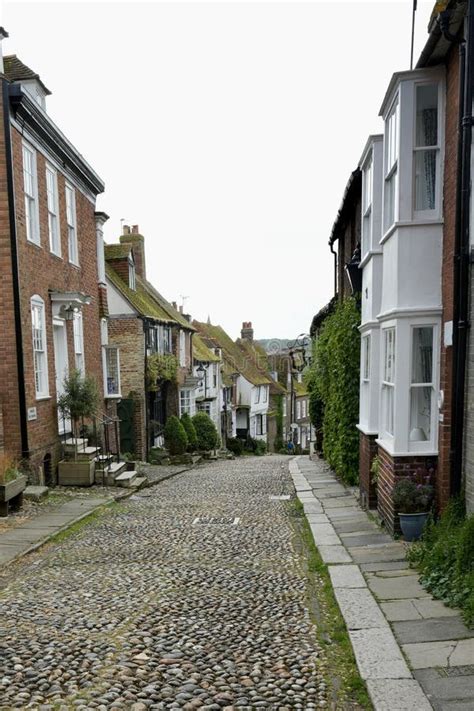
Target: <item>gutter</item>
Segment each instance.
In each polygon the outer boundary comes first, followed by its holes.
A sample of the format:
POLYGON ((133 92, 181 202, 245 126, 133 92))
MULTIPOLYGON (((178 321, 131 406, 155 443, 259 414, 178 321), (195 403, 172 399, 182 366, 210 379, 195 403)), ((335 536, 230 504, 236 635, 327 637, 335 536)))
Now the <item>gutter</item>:
POLYGON ((9 82, 2 77, 3 116, 4 122, 6 168, 8 207, 13 285, 14 319, 18 384, 21 447, 23 459, 27 459, 29 455, 27 417, 25 385, 25 373, 23 353, 23 344, 21 314, 21 306, 17 241, 15 200, 13 170, 13 162, 10 117, 9 90, 9 82))

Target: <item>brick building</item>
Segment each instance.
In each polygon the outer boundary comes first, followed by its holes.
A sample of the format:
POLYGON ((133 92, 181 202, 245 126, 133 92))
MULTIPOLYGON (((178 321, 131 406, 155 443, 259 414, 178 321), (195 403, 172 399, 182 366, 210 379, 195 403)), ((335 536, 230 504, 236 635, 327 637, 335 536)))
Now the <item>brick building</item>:
POLYGON ((190 318, 182 314, 175 305, 167 302, 146 278, 145 241, 137 226, 130 227, 125 225, 118 244, 105 245, 106 275, 109 298, 109 341, 120 349, 121 399, 118 410, 121 421, 121 451, 133 453, 141 459, 146 459, 150 447, 163 445, 162 433, 167 417, 189 411, 199 379, 193 375, 193 362, 192 337, 195 329, 190 322, 190 318))
MULTIPOLYGON (((0 57, 0 231, 1 297, 0 332, 0 430, 3 434, 1 446, 30 470, 32 481, 54 482, 57 463, 61 455, 60 434, 69 434, 70 424, 58 416, 57 399, 63 389, 64 378, 73 368, 94 377, 103 396, 97 416, 104 419, 115 412, 114 391, 117 387, 116 353, 106 354, 107 294, 103 269, 103 247, 102 228, 107 216, 96 212, 96 198, 104 189, 103 182, 81 155, 48 116, 46 102, 49 91, 38 75, 14 55, 0 57)), ((0 29, 0 40, 8 35, 0 29)))

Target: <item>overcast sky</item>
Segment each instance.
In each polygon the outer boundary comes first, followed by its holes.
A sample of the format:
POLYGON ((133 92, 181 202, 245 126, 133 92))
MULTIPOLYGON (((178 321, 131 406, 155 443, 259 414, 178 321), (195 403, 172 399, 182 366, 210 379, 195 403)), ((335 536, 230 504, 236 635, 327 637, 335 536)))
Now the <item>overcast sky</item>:
MULTIPOLYGON (((224 2, 30 2, 3 0, 1 23, 11 36, 4 44, 4 53, 15 53, 39 74, 50 90, 48 113, 104 180, 107 187, 97 206, 109 214, 105 241, 114 242, 121 232, 121 219, 139 226, 146 239, 147 276, 169 301, 186 298, 185 310, 201 321, 209 316, 236 337, 243 321, 253 321, 256 337, 294 337, 308 329, 313 315, 331 298, 333 285, 332 259, 327 242, 350 172, 356 167, 368 134, 382 131, 378 112, 392 72, 409 69, 412 0, 397 2, 224 2)), ((426 29, 433 2, 418 2, 415 58, 427 39, 426 29)))

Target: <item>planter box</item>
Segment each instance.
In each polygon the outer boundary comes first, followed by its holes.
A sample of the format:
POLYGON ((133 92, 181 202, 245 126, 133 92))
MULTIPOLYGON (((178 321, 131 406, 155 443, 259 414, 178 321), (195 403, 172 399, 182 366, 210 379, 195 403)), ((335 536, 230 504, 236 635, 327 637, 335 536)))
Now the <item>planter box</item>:
POLYGON ((21 506, 23 497, 23 491, 26 487, 27 483, 27 475, 22 475, 11 481, 5 484, 0 485, 0 516, 4 517, 8 515, 9 506, 9 502, 17 508, 21 506))
POLYGON ((90 486, 94 483, 95 471, 95 464, 94 460, 88 461, 68 461, 62 460, 58 466, 58 484, 64 486, 90 486))

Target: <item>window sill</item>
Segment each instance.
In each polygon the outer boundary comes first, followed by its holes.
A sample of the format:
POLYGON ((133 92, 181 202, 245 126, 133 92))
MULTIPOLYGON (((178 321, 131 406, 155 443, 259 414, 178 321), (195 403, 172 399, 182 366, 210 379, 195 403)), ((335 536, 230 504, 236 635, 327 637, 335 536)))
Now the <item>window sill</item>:
POLYGON ((424 227, 441 226, 444 224, 444 220, 438 216, 434 217, 431 219, 427 219, 426 215, 420 216, 420 219, 415 219, 395 222, 385 231, 380 240, 379 244, 383 245, 397 229, 408 227, 424 227))
POLYGON ((62 256, 55 253, 50 250, 50 256, 58 260, 60 260, 64 262, 64 260, 62 256))
POLYGON ((375 436, 377 437, 379 433, 378 431, 373 431, 369 429, 365 426, 359 423, 355 426, 361 433, 367 436, 375 436))
POLYGON ((27 244, 32 246, 38 249, 43 249, 41 242, 36 242, 27 238, 27 244))
POLYGON ((376 444, 381 446, 390 456, 394 458, 399 457, 417 457, 421 456, 428 457, 438 456, 439 452, 435 448, 429 449, 414 449, 409 451, 403 450, 398 451, 392 446, 390 441, 386 439, 377 439, 376 444))
POLYGON ((78 270, 82 269, 81 268, 79 264, 71 261, 68 262, 70 266, 78 270))
POLYGON ((104 399, 113 400, 118 400, 122 399, 122 394, 120 393, 118 394, 104 394, 104 399))
POLYGON ((53 397, 52 396, 48 394, 46 395, 36 396, 36 398, 35 398, 37 402, 49 400, 53 397))

